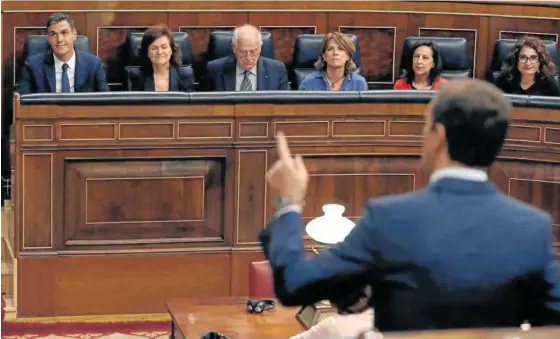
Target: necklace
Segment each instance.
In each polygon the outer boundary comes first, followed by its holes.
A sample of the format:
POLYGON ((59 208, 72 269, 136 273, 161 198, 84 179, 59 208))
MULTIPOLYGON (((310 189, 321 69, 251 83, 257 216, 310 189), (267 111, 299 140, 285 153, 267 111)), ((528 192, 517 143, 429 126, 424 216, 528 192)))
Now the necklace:
POLYGON ((345 77, 343 76, 337 80, 336 81, 332 81, 327 75, 327 79, 330 85, 330 88, 333 89, 337 83, 343 79, 345 77))

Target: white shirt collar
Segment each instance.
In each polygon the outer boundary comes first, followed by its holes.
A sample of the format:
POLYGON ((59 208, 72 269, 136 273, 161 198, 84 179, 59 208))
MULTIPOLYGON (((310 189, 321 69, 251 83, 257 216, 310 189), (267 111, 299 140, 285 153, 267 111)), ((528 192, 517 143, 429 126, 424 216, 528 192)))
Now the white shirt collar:
POLYGON ((430 179, 430 183, 433 183, 443 178, 452 178, 466 180, 483 182, 488 180, 488 176, 486 172, 482 170, 472 168, 460 167, 448 167, 436 171, 431 174, 430 179))
MULTIPOLYGON (((75 50, 71 58, 65 63, 69 65, 68 66, 70 70, 75 70, 76 57, 76 53, 75 50)), ((57 58, 55 54, 53 53, 55 68, 62 68, 62 64, 64 64, 64 62, 57 58)))
MULTIPOLYGON (((236 67, 236 73, 238 76, 243 74, 245 71, 244 67, 243 69, 237 62, 236 67)), ((249 70, 248 70, 251 74, 256 75, 257 69, 256 64, 254 67, 249 70)))

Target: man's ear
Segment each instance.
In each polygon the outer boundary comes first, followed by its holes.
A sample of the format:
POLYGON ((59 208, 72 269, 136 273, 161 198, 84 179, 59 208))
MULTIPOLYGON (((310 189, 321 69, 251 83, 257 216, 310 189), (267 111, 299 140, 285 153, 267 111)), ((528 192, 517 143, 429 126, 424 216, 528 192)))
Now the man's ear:
POLYGON ((73 32, 73 36, 74 42, 77 38, 77 30, 75 29, 73 29, 72 34, 73 32))
POLYGON ((437 137, 437 148, 446 147, 447 140, 446 139, 446 130, 444 125, 438 122, 434 124, 434 130, 437 137))

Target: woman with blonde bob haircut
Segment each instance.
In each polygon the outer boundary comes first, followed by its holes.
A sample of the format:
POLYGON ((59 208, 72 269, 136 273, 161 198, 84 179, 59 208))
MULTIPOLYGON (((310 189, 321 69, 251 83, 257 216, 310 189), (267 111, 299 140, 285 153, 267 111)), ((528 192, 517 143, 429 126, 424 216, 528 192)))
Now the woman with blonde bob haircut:
POLYGON ((357 68, 352 59, 356 51, 355 47, 351 40, 344 34, 339 32, 334 32, 325 35, 321 45, 319 58, 315 65, 316 71, 306 76, 300 85, 298 90, 310 90, 345 91, 368 90, 365 78, 354 72, 357 68))

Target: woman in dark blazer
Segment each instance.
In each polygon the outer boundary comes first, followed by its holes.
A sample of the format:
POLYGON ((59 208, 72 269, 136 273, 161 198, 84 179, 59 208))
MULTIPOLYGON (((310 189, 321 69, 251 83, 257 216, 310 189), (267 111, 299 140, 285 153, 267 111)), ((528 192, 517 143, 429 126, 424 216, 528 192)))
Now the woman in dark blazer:
POLYGON ((542 41, 535 37, 526 36, 519 39, 510 52, 502 64, 502 71, 494 84, 506 93, 511 94, 547 96, 560 96, 560 88, 554 78, 556 71, 556 65, 552 62, 551 57, 542 41))
POLYGON ((128 89, 132 91, 178 91, 189 92, 194 91, 194 75, 191 67, 181 66, 181 51, 175 41, 172 34, 165 25, 159 25, 150 28, 144 33, 139 53, 140 63, 140 67, 128 69, 128 89))

